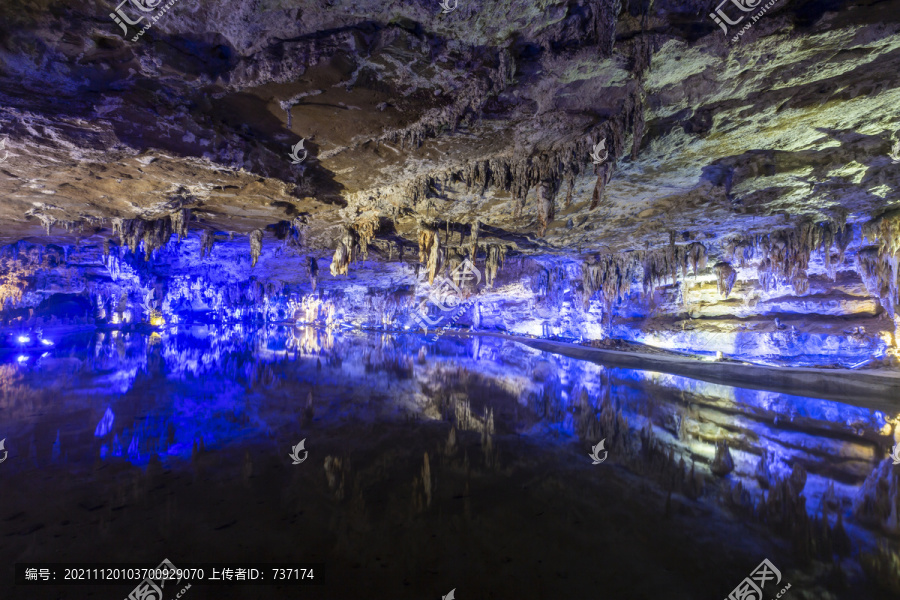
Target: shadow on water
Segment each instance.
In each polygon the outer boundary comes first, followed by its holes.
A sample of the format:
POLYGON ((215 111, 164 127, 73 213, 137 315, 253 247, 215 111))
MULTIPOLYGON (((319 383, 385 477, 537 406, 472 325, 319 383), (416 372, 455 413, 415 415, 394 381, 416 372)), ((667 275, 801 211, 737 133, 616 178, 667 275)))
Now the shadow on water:
MULTIPOLYGON (((239 325, 165 329, 159 332, 102 331, 58 339, 47 352, 4 356, 0 369, 0 438, 6 438, 7 460, 0 464, 0 555, 14 562, 221 562, 324 563, 315 588, 192 585, 189 598, 303 597, 308 598, 438 598, 453 589, 464 598, 719 598, 728 596, 765 558, 778 568, 782 579, 763 588, 771 598, 789 583, 788 598, 891 598, 896 573, 898 476, 886 456, 894 416, 837 402, 718 385, 661 373, 615 368, 559 356, 496 338, 426 340, 418 335, 382 335, 277 326, 254 330, 239 325), (291 449, 303 439, 309 459, 292 465, 291 449), (588 454, 602 439, 606 459, 595 465, 588 454)), ((10 586, 3 598, 126 597, 135 584, 75 588, 10 586)))

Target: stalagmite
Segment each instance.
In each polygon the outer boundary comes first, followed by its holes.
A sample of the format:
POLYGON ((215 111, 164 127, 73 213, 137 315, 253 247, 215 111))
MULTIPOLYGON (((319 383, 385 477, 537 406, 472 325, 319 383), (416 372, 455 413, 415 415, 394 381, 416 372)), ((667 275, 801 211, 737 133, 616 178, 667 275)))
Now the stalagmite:
POLYGON ((261 252, 262 247, 263 231, 259 229, 252 231, 249 237, 250 244, 251 268, 256 265, 261 252))

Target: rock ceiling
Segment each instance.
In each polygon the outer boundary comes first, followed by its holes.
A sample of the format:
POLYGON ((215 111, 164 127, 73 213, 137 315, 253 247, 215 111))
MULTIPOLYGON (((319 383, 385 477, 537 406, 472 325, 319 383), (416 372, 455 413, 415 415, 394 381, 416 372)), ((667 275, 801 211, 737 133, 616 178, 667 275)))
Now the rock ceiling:
MULTIPOLYGON (((130 26, 128 39, 111 17, 113 3, 13 0, 0 6, 0 133, 6 141, 0 179, 0 244, 23 239, 60 242, 113 235, 113 219, 157 219, 183 208, 191 209, 190 228, 246 235, 284 220, 303 225, 306 247, 332 252, 344 226, 375 221, 375 238, 414 247, 422 222, 467 235, 477 220, 482 238, 500 240, 511 252, 532 255, 566 255, 665 247, 674 231, 680 242, 701 241, 715 251, 733 234, 763 233, 802 222, 868 220, 895 203, 900 167, 890 156, 900 122, 900 7, 893 2, 778 2, 735 42, 707 16, 715 7, 709 2, 559 2, 507 0, 485 3, 462 0, 446 15, 438 2, 335 2, 178 0, 135 42, 138 26, 130 26), (302 139, 308 157, 292 165, 290 149, 302 139), (594 165, 590 151, 603 139, 608 158, 594 165)), ((140 13, 128 4, 121 9, 134 20, 140 13)))

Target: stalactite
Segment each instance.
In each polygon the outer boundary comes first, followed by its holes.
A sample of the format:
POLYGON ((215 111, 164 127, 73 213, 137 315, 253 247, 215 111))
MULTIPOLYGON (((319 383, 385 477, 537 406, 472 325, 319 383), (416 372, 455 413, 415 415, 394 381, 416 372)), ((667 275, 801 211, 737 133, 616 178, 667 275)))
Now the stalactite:
POLYGON ((311 284, 313 293, 315 291, 317 286, 318 266, 317 261, 315 257, 308 257, 307 269, 311 284))
POLYGON ((420 226, 418 237, 419 249, 419 262, 427 267, 429 279, 429 284, 433 284, 435 277, 443 265, 443 253, 440 246, 440 236, 435 228, 422 223, 420 226))
POLYGON ((736 281, 737 274, 729 262, 718 262, 714 268, 716 272, 717 284, 717 288, 718 292, 723 298, 727 298, 730 294, 736 281))
POLYGON ((808 276, 806 271, 800 271, 791 278, 790 283, 796 294, 802 296, 808 293, 810 285, 808 276))
POLYGON ((170 218, 160 219, 146 222, 142 238, 145 260, 149 260, 154 252, 166 245, 173 234, 172 223, 170 218))
POLYGON ((603 1, 589 5, 591 8, 592 27, 593 33, 598 45, 600 56, 607 57, 612 55, 615 42, 615 38, 617 19, 618 14, 622 8, 619 0, 605 0, 603 1))
POLYGON ((642 92, 640 91, 641 83, 638 81, 637 89, 634 94, 632 113, 632 129, 633 141, 631 155, 633 161, 637 159, 645 125, 643 101, 642 92))
POLYGON ((591 202, 589 206, 589 210, 593 210, 599 206, 603 201, 606 187, 610 180, 614 170, 614 166, 609 163, 605 163, 598 168, 598 174, 592 196, 591 202))
POLYGON ((206 229, 201 231, 200 240, 200 254, 201 260, 207 256, 210 256, 215 242, 215 235, 213 231, 206 229))
POLYGON ((892 317, 895 313, 900 297, 898 293, 900 272, 900 211, 894 210, 868 222, 863 226, 862 231, 864 237, 877 243, 877 249, 867 248, 857 254, 857 270, 865 283, 868 291, 878 296, 882 305, 892 317))
POLYGON ((475 220, 471 226, 470 230, 469 249, 469 259, 474 265, 477 255, 477 243, 478 241, 480 224, 478 220, 475 220))
POLYGON ((154 220, 112 218, 113 233, 118 236, 121 245, 126 245, 135 254, 139 246, 142 242, 146 261, 150 259, 153 253, 167 244, 173 233, 173 220, 170 216, 154 220))
POLYGON ((331 276, 346 275, 349 270, 349 264, 357 259, 358 249, 358 237, 352 228, 345 228, 342 237, 339 241, 334 253, 330 268, 331 276))
POLYGON ((730 261, 736 261, 739 266, 746 267, 752 259, 758 259, 757 270, 760 288, 767 292, 773 291, 781 284, 790 284, 798 295, 808 293, 809 283, 807 272, 812 252, 821 250, 826 272, 833 281, 836 276, 836 267, 843 262, 846 249, 853 238, 853 228, 840 219, 815 223, 806 220, 795 227, 776 230, 770 234, 732 238, 726 246, 725 258, 730 261), (832 249, 835 245, 838 249, 837 264, 834 260, 832 249))
MULTIPOLYGON (((510 82, 514 81, 515 67, 512 55, 508 49, 499 49, 495 57, 495 66, 471 71, 470 77, 461 82, 462 89, 458 90, 450 104, 429 110, 414 123, 401 129, 392 130, 383 134, 378 141, 400 142, 401 148, 411 147, 418 149, 427 138, 436 137, 446 131, 455 131, 461 124, 466 123, 479 116, 488 100, 504 90, 510 82)), ((467 59, 472 62, 481 59, 473 54, 467 59)))
POLYGON ((505 259, 507 251, 507 247, 493 244, 487 246, 486 251, 487 257, 485 263, 485 277, 487 288, 493 288, 496 277, 505 259))
POLYGON ((709 468, 713 474, 720 477, 724 477, 733 471, 735 467, 734 461, 732 457, 726 441, 716 442, 716 451, 714 459, 709 468))
POLYGON ((554 196, 552 183, 548 181, 542 181, 538 187, 538 218, 540 226, 539 229, 539 236, 543 237, 549 224, 554 219, 554 196))
MULTIPOLYGON (((694 242, 686 247, 684 266, 690 265, 693 276, 697 275, 699 271, 706 268, 708 255, 706 246, 699 242, 694 242)), ((683 277, 685 275, 683 270, 683 277)))
POLYGON ((191 218, 191 213, 190 209, 180 209, 172 214, 170 217, 173 232, 176 234, 179 241, 188 236, 188 224, 191 218))
POLYGON ((252 231, 249 237, 250 247, 251 267, 255 267, 261 252, 262 247, 263 231, 259 229, 252 231))
POLYGON ((582 266, 582 277, 585 308, 596 291, 601 293, 601 300, 608 310, 616 302, 622 301, 630 291, 639 266, 636 255, 632 253, 626 254, 609 254, 600 256, 582 266))
MULTIPOLYGON (((512 201, 512 214, 520 217, 529 191, 545 181, 549 181, 555 194, 566 180, 574 182, 574 177, 591 172, 590 157, 593 146, 590 138, 585 138, 559 145, 550 150, 545 150, 528 157, 497 157, 485 160, 471 161, 438 174, 423 175, 404 185, 405 193, 414 205, 433 194, 435 189, 452 181, 459 181, 465 184, 467 193, 483 194, 489 189, 510 193, 512 201)), ((621 134, 616 132, 623 127, 620 123, 603 126, 613 140, 619 139, 619 146, 613 145, 617 152, 621 152, 621 134)), ((605 176, 607 182, 613 173, 610 166, 605 176)), ((587 132, 597 138, 599 131, 587 132)))
POLYGON ((357 222, 352 225, 353 230, 356 234, 356 239, 358 239, 359 250, 363 260, 368 260, 368 246, 375 238, 376 233, 380 227, 380 221, 378 217, 372 217, 357 222))
POLYGON ((858 250, 856 263, 857 271, 869 293, 879 298, 882 305, 889 315, 893 316, 898 302, 898 284, 895 266, 897 262, 881 252, 879 248, 871 246, 858 250))

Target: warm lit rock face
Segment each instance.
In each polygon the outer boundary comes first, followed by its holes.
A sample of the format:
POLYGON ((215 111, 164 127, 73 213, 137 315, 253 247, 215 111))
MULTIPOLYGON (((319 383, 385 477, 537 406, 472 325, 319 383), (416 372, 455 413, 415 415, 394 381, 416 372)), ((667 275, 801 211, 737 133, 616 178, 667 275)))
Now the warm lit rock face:
POLYGON ((167 308, 233 312, 243 304, 290 313, 315 288, 346 323, 413 328, 447 315, 449 307, 474 298, 456 323, 482 329, 579 339, 622 338, 670 348, 811 364, 857 364, 894 348, 900 226, 895 208, 900 171, 897 107, 900 103, 900 37, 895 3, 780 1, 739 35, 755 11, 726 34, 709 16, 714 2, 466 2, 445 15, 437 2, 178 1, 163 14, 155 1, 120 7, 127 20, 117 24, 114 4, 15 0, 0 7, 0 133, 6 144, 0 152, 0 243, 28 242, 5 250, 0 292, 9 318, 25 318, 54 293, 81 294, 105 314, 142 321, 167 308), (473 261, 479 277, 460 281, 464 259, 473 261))

